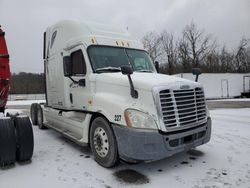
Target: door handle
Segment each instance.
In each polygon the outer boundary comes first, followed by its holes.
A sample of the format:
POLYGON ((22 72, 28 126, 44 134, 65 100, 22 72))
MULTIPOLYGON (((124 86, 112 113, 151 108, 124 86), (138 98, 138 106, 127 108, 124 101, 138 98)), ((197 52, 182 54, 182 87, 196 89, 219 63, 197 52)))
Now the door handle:
POLYGON ((70 101, 72 105, 73 103, 73 96, 71 92, 70 94, 70 101))

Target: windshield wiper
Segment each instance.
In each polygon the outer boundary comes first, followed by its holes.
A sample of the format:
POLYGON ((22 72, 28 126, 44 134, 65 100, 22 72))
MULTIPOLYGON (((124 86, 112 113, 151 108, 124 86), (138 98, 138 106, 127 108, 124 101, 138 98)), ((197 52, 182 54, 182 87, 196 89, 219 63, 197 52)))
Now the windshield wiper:
POLYGON ((104 68, 99 68, 95 70, 97 73, 108 72, 121 72, 121 68, 119 67, 102 67, 104 68))
POLYGON ((135 71, 138 72, 146 72, 153 73, 153 71, 152 70, 142 69, 140 70, 135 71))

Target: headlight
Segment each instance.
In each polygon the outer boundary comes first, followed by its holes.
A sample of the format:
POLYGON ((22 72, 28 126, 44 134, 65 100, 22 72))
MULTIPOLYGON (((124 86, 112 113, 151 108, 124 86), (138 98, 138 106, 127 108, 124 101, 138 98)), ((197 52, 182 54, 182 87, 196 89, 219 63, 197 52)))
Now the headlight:
POLYGON ((145 113, 141 112, 137 110, 127 109, 125 112, 125 119, 128 127, 138 128, 145 129, 157 129, 157 126, 153 118, 149 115, 145 113))

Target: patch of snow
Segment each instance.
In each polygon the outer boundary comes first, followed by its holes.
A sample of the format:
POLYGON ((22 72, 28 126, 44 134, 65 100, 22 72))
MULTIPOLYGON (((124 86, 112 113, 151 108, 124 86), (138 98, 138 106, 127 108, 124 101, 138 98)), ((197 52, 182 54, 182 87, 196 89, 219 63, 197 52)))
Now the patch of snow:
POLYGON ((7 113, 12 114, 22 114, 24 110, 18 109, 6 109, 5 112, 5 116, 7 113))
POLYGON ((103 168, 94 161, 90 149, 81 147, 73 143, 52 130, 39 130, 37 126, 33 127, 35 142, 34 155, 31 164, 20 164, 16 163, 15 167, 4 170, 0 170, 0 185, 4 188, 20 187, 33 188, 33 187, 40 188, 48 187, 61 188, 84 188, 93 187, 97 188, 118 187, 181 187, 185 188, 214 187, 226 187, 224 188, 237 187, 244 188, 250 186, 250 162, 249 158, 250 154, 250 107, 243 109, 218 109, 210 111, 213 124, 211 141, 208 143, 195 149, 188 153, 181 153, 166 159, 146 164, 144 163, 135 165, 125 164, 120 164, 118 167, 110 169, 103 168), (141 173, 149 178, 149 183, 141 185, 122 183, 112 174, 122 169, 131 169, 141 173))
POLYGON ((7 106, 16 105, 31 105, 33 103, 45 103, 45 100, 19 100, 15 101, 7 101, 7 106))
POLYGON ((242 102, 246 101, 250 101, 250 98, 240 98, 236 99, 225 99, 211 100, 208 101, 212 101, 226 101, 224 102, 228 101, 232 102, 233 100, 233 102, 244 101, 242 102))

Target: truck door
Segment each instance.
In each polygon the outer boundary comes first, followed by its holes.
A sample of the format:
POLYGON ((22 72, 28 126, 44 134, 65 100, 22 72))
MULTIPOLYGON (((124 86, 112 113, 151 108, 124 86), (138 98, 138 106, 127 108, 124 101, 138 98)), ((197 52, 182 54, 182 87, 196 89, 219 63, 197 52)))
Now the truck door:
POLYGON ((90 92, 88 81, 87 70, 85 60, 82 49, 74 49, 76 50, 72 51, 70 57, 71 55, 72 71, 73 75, 72 78, 79 83, 74 83, 72 80, 72 83, 70 85, 70 91, 69 96, 71 107, 72 108, 80 110, 86 110, 89 98, 89 90, 90 92))
MULTIPOLYGON (((70 80, 69 83, 69 89, 68 98, 71 110, 88 110, 89 101, 91 100, 90 87, 87 68, 84 55, 84 48, 83 46, 79 46, 74 48, 74 49, 70 51, 70 55, 72 67, 72 78, 74 81, 70 80)), ((79 137, 82 132, 81 130, 83 130, 82 124, 72 122, 72 123, 69 128, 71 133, 73 133, 75 137, 79 137)))

